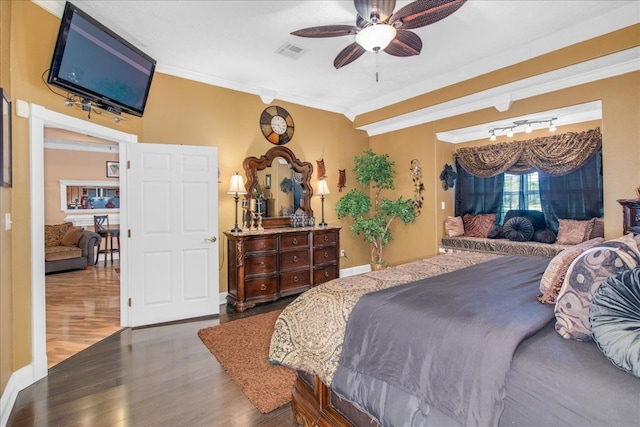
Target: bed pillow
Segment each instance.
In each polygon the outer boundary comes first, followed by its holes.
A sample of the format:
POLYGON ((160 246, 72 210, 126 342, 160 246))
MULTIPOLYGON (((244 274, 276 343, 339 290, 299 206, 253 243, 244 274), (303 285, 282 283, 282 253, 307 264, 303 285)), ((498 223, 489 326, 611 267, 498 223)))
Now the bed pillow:
POLYGON ((610 277, 600 286, 593 296, 589 311, 590 315, 589 319, 594 340, 602 352, 613 364, 636 377, 640 377, 640 268, 635 268, 610 277))
POLYGON ((487 237, 491 239, 501 239, 505 237, 503 231, 503 227, 499 225, 493 225, 491 229, 489 231, 487 237))
POLYGON ((477 237, 486 238, 488 234, 495 222, 495 213, 489 214, 466 214, 462 216, 464 227, 464 236, 471 237, 477 237))
POLYGON ((534 232, 533 239, 534 241, 542 243, 553 244, 556 240, 556 235, 552 230, 548 229, 540 229, 542 230, 537 230, 534 232))
POLYGON ((541 294, 537 297, 540 302, 550 304, 555 304, 557 296, 563 284, 566 273, 571 264, 581 253, 590 248, 604 242, 604 238, 596 238, 570 247, 563 250, 559 253, 551 260, 542 276, 540 283, 540 290, 541 294))
POLYGON ((508 220, 503 226, 503 231, 506 238, 512 241, 522 242, 529 241, 533 237, 534 231, 533 224, 528 218, 524 217, 513 217, 508 220))
POLYGON ((604 239, 604 220, 601 218, 596 217, 592 219, 593 223, 593 228, 591 232, 590 238, 592 239, 598 237, 603 237, 604 239))
POLYGON ((594 225, 593 220, 588 220, 582 221, 567 219, 559 219, 559 229, 557 239, 557 244, 567 245, 571 245, 580 243, 589 239, 594 225))
POLYGON ((458 237, 464 235, 464 226, 463 221, 461 216, 454 217, 448 216, 445 222, 445 232, 446 236, 451 237, 458 237))
POLYGON ((566 274, 564 282, 558 295, 555 310, 556 323, 555 328, 558 333, 566 339, 573 339, 581 341, 590 341, 592 337, 589 321, 589 305, 594 294, 600 285, 611 276, 637 267, 640 263, 640 257, 624 243, 608 241, 586 250, 573 261, 566 274))
POLYGON ((640 247, 636 238, 637 237, 630 233, 630 234, 625 235, 616 239, 612 239, 607 241, 610 242, 618 242, 623 243, 626 245, 639 256, 640 256, 640 247))

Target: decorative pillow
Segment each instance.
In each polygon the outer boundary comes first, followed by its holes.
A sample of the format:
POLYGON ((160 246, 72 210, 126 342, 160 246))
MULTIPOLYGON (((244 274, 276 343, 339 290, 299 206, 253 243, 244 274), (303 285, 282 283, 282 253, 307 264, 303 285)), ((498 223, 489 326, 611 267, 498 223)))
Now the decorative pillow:
POLYGON ((503 227, 499 225, 494 225, 489 231, 487 237, 493 239, 499 239, 504 238, 504 236, 503 227))
POLYGON ((66 222, 62 224, 49 225, 45 225, 45 247, 60 246, 63 237, 66 233, 68 229, 72 226, 72 222, 66 222))
POLYGON ((522 242, 531 240, 534 234, 534 230, 532 222, 528 218, 522 217, 513 217, 506 222, 503 226, 504 235, 508 240, 522 242))
POLYGON ((464 236, 471 237, 479 237, 486 238, 490 230, 493 226, 495 222, 495 213, 489 214, 478 214, 474 215, 470 214, 466 214, 462 216, 464 227, 464 236))
POLYGON ((463 236, 465 231, 463 221, 461 216, 454 217, 448 216, 445 222, 445 232, 446 236, 450 237, 454 237, 463 236))
POLYGON ((542 230, 537 230, 535 231, 533 236, 533 240, 537 242, 551 244, 555 242, 556 240, 556 235, 552 230, 548 229, 540 229, 542 230))
POLYGON ((592 219, 593 223, 593 228, 591 232, 590 238, 592 239, 597 237, 601 237, 604 238, 604 220, 601 218, 597 218, 597 217, 592 219))
POLYGON ((630 233, 626 235, 619 238, 615 239, 608 240, 608 242, 620 242, 625 244, 626 245, 639 256, 640 256, 640 247, 636 238, 633 234, 630 233))
POLYGON ((588 240, 593 228, 593 221, 591 220, 582 221, 566 219, 559 219, 559 229, 557 239, 557 244, 568 245, 577 244, 582 242, 588 240))
POLYGON ((607 279, 615 274, 638 267, 640 263, 640 257, 624 243, 608 241, 584 251, 580 256, 576 258, 567 271, 563 285, 558 295, 555 310, 556 323, 555 328, 558 333, 566 339, 575 339, 581 341, 588 341, 592 339, 591 331, 589 323, 589 305, 594 294, 600 285, 607 279))
POLYGON ((82 235, 83 231, 83 227, 77 227, 71 226, 67 231, 61 240, 61 246, 73 247, 78 246, 78 243, 82 235))
POLYGON ((589 310, 590 315, 589 319, 594 341, 607 358, 616 366, 636 377, 640 377, 640 268, 623 272, 607 279, 594 294, 589 310))
POLYGON ((561 289, 568 269, 575 259, 586 250, 604 242, 604 238, 596 238, 565 249, 563 250, 551 260, 542 276, 540 283, 540 290, 541 294, 537 297, 540 302, 550 304, 555 304, 557 296, 561 289))
POLYGON ((541 211, 531 210, 508 210, 503 220, 503 225, 510 219, 514 217, 524 217, 530 220, 533 225, 534 230, 545 229, 546 227, 546 223, 544 215, 541 211))

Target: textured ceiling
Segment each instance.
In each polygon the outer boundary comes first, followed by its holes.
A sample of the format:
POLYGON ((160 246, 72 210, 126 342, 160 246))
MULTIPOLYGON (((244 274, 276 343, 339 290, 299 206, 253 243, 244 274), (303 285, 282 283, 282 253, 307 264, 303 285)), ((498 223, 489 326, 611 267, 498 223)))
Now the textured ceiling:
MULTIPOLYGON (((290 35, 291 31, 311 26, 333 24, 354 24, 356 12, 352 1, 238 1, 74 0, 75 4, 157 60, 157 71, 246 92, 344 114, 349 118, 497 69, 640 22, 640 1, 548 1, 504 0, 500 1, 470 0, 451 16, 429 26, 412 30, 422 38, 423 48, 420 56, 401 58, 367 52, 353 63, 337 70, 332 65, 336 54, 354 40, 353 36, 318 39, 302 38, 290 35), (277 52, 288 43, 304 50, 298 57, 292 58, 277 52), (380 79, 376 83, 376 70, 380 79)), ((56 1, 35 1, 60 16, 65 3, 56 1)), ((397 1, 396 10, 409 2, 397 1)))

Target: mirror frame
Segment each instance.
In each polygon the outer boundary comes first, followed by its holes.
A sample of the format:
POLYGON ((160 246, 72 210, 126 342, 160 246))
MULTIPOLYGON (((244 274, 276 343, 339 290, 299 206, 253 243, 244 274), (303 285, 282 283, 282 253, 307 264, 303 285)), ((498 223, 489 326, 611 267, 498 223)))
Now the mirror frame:
MULTIPOLYGON (((303 198, 303 209, 308 217, 313 217, 313 211, 311 208, 311 198, 313 194, 313 190, 310 184, 313 171, 313 165, 309 162, 304 162, 299 160, 290 149, 282 146, 276 146, 267 151, 264 155, 259 158, 255 157, 248 157, 244 159, 243 166, 246 176, 246 181, 245 188, 247 192, 245 198, 249 200, 253 198, 253 192, 254 188, 258 182, 257 171, 262 170, 272 165, 273 160, 278 157, 284 158, 291 166, 294 171, 303 173, 304 179, 302 185, 305 194, 303 198)), ((282 228, 291 226, 291 221, 289 217, 267 217, 262 219, 262 224, 264 228, 282 228)))

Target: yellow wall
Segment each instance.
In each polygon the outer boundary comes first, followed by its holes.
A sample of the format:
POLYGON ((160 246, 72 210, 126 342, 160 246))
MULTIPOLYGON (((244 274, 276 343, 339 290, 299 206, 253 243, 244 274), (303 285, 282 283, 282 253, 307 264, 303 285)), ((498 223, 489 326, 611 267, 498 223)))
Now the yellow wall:
MULTIPOLYGON (((352 237, 347 220, 337 221, 334 206, 342 194, 337 191, 338 168, 347 170, 347 191, 354 187, 353 158, 369 146, 379 153, 389 153, 396 166, 396 189, 405 197, 412 197, 412 184, 408 166, 413 158, 420 160, 425 185, 423 210, 415 223, 404 227, 400 222, 393 227, 395 240, 385 250, 385 259, 394 264, 435 254, 445 215, 453 214, 453 190, 444 191, 438 178, 444 163, 451 163, 454 146, 437 141, 434 133, 600 99, 603 104, 603 121, 606 234, 614 237, 621 233, 619 198, 630 198, 640 183, 640 73, 636 72, 515 102, 506 114, 491 108, 368 138, 364 132, 354 130, 355 126, 390 117, 480 90, 639 44, 640 25, 493 73, 356 118, 355 125, 343 116, 275 100, 292 114, 296 125, 295 136, 287 146, 301 159, 315 164, 315 160, 324 158, 331 192, 325 202, 325 219, 330 223, 343 225, 340 242, 350 258, 341 260, 342 269, 369 263, 369 248, 357 237, 352 237), (442 201, 446 203, 445 211, 439 208, 442 201)), ((266 106, 256 96, 156 73, 144 118, 127 116, 128 120, 115 124, 108 115, 90 117, 96 123, 137 135, 140 141, 147 142, 217 146, 219 150, 220 181, 219 188, 219 227, 221 232, 232 227, 234 220, 234 199, 225 193, 231 174, 240 169, 244 157, 261 155, 272 147, 261 135, 258 124, 260 113, 266 106)), ((1 334, 0 391, 4 391, 11 374, 31 362, 31 340, 29 156, 28 120, 14 116, 14 188, 0 190, 3 206, 9 206, 14 219, 13 230, 9 233, 1 232, 2 266, 0 289, 2 315, 1 334)), ((64 106, 64 99, 53 94, 41 80, 49 64, 60 20, 29 1, 0 1, 1 84, 8 87, 12 98, 42 105, 51 110, 87 120, 86 112, 64 106), (7 75, 7 57, 11 65, 11 79, 7 75)), ((221 290, 226 290, 226 262, 221 249, 220 272, 221 290)), ((316 217, 320 217, 320 199, 314 196, 312 204, 316 217)))

